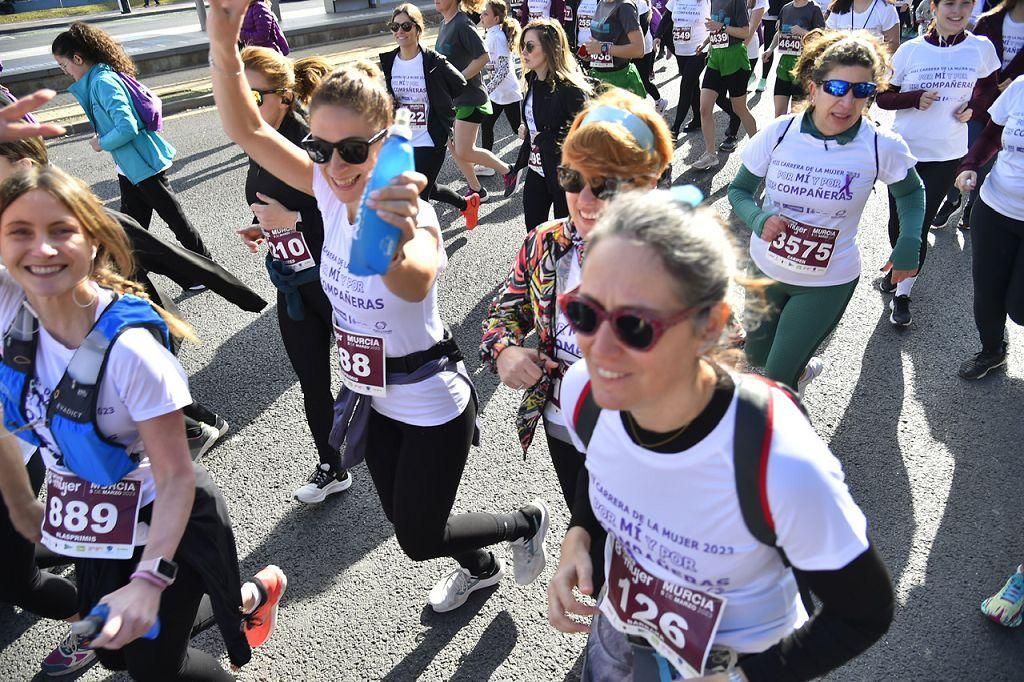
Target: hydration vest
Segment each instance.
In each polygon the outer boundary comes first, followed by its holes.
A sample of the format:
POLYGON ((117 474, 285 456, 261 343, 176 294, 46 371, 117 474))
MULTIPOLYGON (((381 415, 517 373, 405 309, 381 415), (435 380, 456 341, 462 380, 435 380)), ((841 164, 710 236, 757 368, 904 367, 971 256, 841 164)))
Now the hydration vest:
MULTIPOLYGON (((171 335, 164 321, 148 301, 133 295, 118 296, 109 304, 72 357, 46 408, 46 423, 60 451, 53 453, 59 463, 83 479, 102 486, 113 485, 137 467, 140 459, 138 454, 128 453, 124 446, 107 438, 101 433, 96 420, 98 396, 110 349, 122 332, 139 326, 148 330, 166 347, 170 348, 171 335)), ((25 416, 30 383, 34 379, 39 326, 37 316, 24 301, 3 339, 3 356, 0 362, 0 399, 5 427, 27 443, 40 446, 40 439, 25 416)))

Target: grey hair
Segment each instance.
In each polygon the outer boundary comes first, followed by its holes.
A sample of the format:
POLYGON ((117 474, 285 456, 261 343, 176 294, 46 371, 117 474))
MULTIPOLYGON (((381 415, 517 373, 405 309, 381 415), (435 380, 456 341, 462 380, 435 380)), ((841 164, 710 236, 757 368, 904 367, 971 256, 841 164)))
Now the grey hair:
POLYGON ((588 250, 611 238, 619 238, 647 247, 655 253, 674 282, 675 295, 684 306, 701 308, 703 313, 695 319, 706 320, 706 310, 725 300, 736 271, 736 254, 734 245, 721 219, 711 207, 692 207, 679 201, 669 190, 627 192, 619 195, 606 206, 599 222, 587 239, 588 250))

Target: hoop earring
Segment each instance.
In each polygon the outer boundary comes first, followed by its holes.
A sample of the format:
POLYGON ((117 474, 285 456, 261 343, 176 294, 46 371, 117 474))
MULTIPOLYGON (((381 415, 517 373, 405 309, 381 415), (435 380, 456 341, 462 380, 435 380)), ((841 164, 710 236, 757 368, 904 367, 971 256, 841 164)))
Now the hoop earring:
MULTIPOLYGON (((77 296, 77 287, 72 290, 72 297, 73 301, 79 308, 86 309, 90 307, 98 301, 98 295, 94 295, 92 300, 84 304, 78 301, 77 296)), ((87 279, 82 281, 89 281, 87 279)))

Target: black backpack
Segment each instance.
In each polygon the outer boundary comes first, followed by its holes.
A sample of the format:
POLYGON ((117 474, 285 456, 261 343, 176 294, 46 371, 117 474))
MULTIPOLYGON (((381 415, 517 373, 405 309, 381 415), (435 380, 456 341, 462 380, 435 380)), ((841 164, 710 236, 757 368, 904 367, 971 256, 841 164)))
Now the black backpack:
MULTIPOLYGON (((767 469, 772 437, 774 408, 771 388, 781 389, 806 414, 796 395, 787 387, 763 378, 750 375, 736 382, 737 404, 734 437, 734 464, 736 489, 744 523, 757 541, 775 549, 786 567, 792 567, 784 551, 777 543, 778 539, 767 496, 767 469)), ((579 398, 573 413, 574 429, 585 447, 588 447, 602 410, 594 401, 589 380, 579 398)), ((803 603, 810 616, 816 611, 810 591, 797 579, 797 583, 803 603)))

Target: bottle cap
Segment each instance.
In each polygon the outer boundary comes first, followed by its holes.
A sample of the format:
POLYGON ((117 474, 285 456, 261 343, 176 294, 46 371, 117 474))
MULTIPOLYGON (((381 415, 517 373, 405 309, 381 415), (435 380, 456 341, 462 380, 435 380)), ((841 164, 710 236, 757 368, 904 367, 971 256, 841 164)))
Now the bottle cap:
POLYGON ((394 122, 389 132, 389 136, 399 136, 411 141, 412 135, 411 126, 413 117, 411 111, 406 108, 399 108, 396 112, 394 122))

